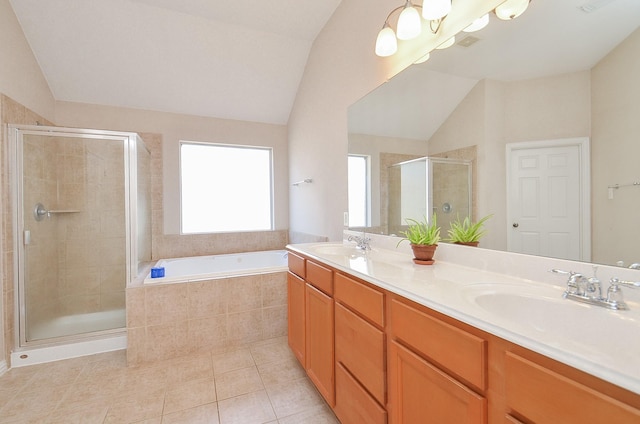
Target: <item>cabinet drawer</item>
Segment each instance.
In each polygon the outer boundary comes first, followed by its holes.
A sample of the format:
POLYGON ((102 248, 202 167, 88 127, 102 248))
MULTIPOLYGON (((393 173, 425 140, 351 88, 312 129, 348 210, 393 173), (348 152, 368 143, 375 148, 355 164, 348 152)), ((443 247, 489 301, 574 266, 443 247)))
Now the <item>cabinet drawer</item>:
POLYGON ((373 399, 345 369, 339 362, 336 366, 336 405, 334 411, 339 420, 343 423, 356 424, 385 424, 387 419, 386 411, 380 406, 373 399))
POLYGON ((449 423, 454 424, 487 424, 487 400, 454 379, 409 350, 395 342, 391 342, 389 348, 389 411, 391 423, 396 424, 410 423, 433 424, 449 423))
POLYGON ((611 424, 636 423, 640 422, 640 410, 634 408, 535 363, 510 352, 506 352, 505 364, 506 398, 508 407, 529 420, 539 424, 554 424, 558 423, 573 424, 604 423, 611 424))
POLYGON ((481 338, 455 327, 414 308, 393 299, 391 303, 391 323, 395 337, 403 341, 431 360, 445 368, 452 374, 466 381, 471 385, 482 391, 486 390, 487 350, 487 342, 481 338))
POLYGON ((359 382, 372 394, 381 405, 385 404, 384 343, 384 333, 339 304, 335 304, 335 338, 336 360, 344 365, 359 382))
POLYGON ((333 295, 333 274, 332 270, 307 259, 306 264, 306 280, 320 290, 329 295, 333 295))
POLYGON ((338 301, 348 306, 380 327, 384 327, 384 294, 378 291, 341 274, 335 274, 335 293, 334 298, 338 301))
POLYGON ((302 257, 290 251, 289 251, 287 256, 288 260, 288 267, 291 272, 301 277, 302 278, 306 278, 305 267, 305 259, 302 257))

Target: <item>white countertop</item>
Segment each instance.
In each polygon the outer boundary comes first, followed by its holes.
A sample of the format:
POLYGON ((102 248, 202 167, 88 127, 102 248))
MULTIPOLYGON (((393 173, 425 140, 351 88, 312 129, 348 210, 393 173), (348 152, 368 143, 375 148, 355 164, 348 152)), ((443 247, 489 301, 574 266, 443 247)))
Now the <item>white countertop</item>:
MULTIPOLYGON (((461 257, 471 254, 485 262, 491 262, 499 253, 466 247, 441 245, 447 261, 439 259, 436 251, 436 264, 429 266, 414 264, 406 248, 401 249, 377 248, 374 244, 371 251, 364 253, 355 249, 347 254, 341 251, 344 245, 348 251, 354 244, 329 243, 289 244, 289 249, 317 260, 477 328, 586 372, 636 393, 640 395, 640 303, 631 296, 625 296, 629 311, 616 311, 562 299, 566 277, 553 275, 557 283, 527 279, 487 270, 488 267, 468 267, 452 261, 458 251, 461 257)), ((509 263, 521 273, 528 263, 537 261, 521 255, 509 258, 509 263)), ((538 259, 549 270, 558 261, 538 259)), ((603 290, 605 294, 608 285, 603 278, 603 290)))

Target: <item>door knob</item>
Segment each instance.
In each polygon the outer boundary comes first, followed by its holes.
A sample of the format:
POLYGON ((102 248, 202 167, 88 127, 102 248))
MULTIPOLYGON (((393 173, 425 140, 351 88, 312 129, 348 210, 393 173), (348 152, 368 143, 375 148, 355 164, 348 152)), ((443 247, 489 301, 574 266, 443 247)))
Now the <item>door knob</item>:
POLYGON ((517 223, 513 223, 512 226, 514 228, 518 228, 519 226, 519 224, 517 223))

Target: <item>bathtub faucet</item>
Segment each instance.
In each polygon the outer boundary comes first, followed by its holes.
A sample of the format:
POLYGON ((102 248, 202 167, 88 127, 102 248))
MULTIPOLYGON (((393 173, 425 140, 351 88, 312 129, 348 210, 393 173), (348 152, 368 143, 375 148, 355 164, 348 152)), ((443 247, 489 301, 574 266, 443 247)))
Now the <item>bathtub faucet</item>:
POLYGON ((347 241, 355 241, 356 243, 356 248, 362 250, 370 250, 371 248, 369 244, 371 240, 369 237, 364 236, 360 237, 361 236, 349 236, 347 241))

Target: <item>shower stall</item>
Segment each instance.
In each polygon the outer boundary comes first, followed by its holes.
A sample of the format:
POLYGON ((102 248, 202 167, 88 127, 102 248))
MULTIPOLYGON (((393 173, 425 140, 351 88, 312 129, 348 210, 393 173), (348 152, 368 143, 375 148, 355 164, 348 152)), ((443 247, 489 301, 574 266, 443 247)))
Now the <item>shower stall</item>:
POLYGON ((125 290, 127 283, 137 276, 140 263, 151 261, 150 153, 139 136, 133 133, 52 127, 10 125, 12 203, 14 214, 14 265, 17 293, 16 316, 17 331, 15 352, 24 360, 31 349, 119 337, 124 340, 126 323, 125 306, 125 290))
POLYGON ((388 228, 390 234, 397 234, 406 229, 408 219, 421 220, 425 217, 430 220, 433 214, 437 215, 438 224, 442 229, 441 236, 446 237, 446 230, 451 222, 458 218, 462 219, 473 214, 472 195, 472 162, 467 160, 432 157, 423 157, 391 165, 388 170, 388 228))

